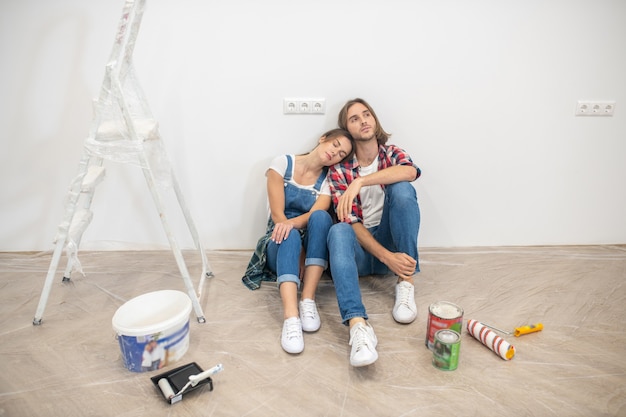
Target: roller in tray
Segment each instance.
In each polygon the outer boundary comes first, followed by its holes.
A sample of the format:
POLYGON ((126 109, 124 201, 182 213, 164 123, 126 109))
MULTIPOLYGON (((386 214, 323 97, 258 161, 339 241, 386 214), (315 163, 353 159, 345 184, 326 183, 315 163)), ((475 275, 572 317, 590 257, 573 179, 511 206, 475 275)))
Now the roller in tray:
POLYGON ((209 385, 209 391, 213 391, 213 383, 211 376, 223 370, 223 366, 219 364, 204 372, 197 363, 193 362, 151 377, 151 380, 155 386, 161 393, 168 403, 173 404, 182 400, 183 395, 195 390, 206 385, 209 385))

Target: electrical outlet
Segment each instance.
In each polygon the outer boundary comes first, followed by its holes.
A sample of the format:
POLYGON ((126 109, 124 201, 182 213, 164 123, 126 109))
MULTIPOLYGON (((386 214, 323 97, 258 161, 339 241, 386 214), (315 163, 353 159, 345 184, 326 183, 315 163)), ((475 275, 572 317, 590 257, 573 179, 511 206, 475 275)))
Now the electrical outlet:
POLYGON ((600 117, 613 116, 614 114, 616 102, 614 101, 601 101, 579 100, 577 103, 575 113, 576 116, 585 116, 600 117))
POLYGON ((283 114, 325 114, 325 98, 283 98, 283 114))
POLYGON ((285 98, 283 101, 283 110, 284 114, 296 114, 299 112, 298 109, 298 100, 296 99, 289 99, 285 98))
POLYGON ((321 98, 323 99, 313 99, 311 102, 311 113, 318 114, 324 114, 325 112, 325 99, 321 98))
POLYGON ((311 102, 306 100, 299 100, 298 103, 298 113, 301 114, 311 113, 311 102))

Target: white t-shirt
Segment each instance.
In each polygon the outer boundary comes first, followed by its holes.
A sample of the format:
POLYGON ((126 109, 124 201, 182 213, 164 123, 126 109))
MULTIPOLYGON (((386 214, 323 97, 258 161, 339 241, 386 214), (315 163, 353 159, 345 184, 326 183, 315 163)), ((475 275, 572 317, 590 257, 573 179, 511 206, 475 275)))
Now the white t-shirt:
MULTIPOLYGON (((283 177, 287 168, 288 163, 286 155, 282 155, 273 159, 271 163, 269 168, 277 172, 283 177)), ((292 174, 291 179, 287 182, 299 188, 308 190, 315 191, 314 184, 308 185, 301 185, 295 181, 292 174)), ((327 178, 325 178, 320 189, 319 195, 331 195, 329 184, 327 178)), ((291 155, 292 161, 292 170, 295 170, 296 159, 295 155, 291 155)))
MULTIPOLYGON (((384 203, 385 194, 383 188, 377 184, 375 185, 362 187, 359 193, 363 212, 363 223, 366 228, 370 228, 378 225, 381 220, 384 203)), ((359 172, 361 176, 372 174, 378 171, 378 160, 376 157, 370 166, 359 166, 359 172)))

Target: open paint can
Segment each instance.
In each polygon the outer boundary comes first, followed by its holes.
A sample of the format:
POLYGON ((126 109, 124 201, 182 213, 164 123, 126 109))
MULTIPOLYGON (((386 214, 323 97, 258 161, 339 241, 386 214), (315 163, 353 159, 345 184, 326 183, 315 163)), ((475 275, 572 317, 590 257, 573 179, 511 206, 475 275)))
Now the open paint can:
POLYGON ((460 343, 461 337, 459 333, 450 329, 444 329, 436 332, 433 350, 433 358, 432 362, 435 367, 441 370, 451 371, 457 369, 458 365, 460 350, 460 343))
POLYGON ((463 322, 463 309, 457 305, 446 301, 439 301, 430 305, 425 344, 431 350, 433 350, 435 339, 435 333, 440 330, 445 329, 451 329, 461 334, 463 322))

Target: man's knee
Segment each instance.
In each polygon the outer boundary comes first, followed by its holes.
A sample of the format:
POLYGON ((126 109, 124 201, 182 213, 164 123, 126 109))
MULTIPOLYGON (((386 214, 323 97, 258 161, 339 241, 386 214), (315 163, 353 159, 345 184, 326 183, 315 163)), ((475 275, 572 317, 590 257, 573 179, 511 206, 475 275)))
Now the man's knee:
POLYGON ((351 225, 347 223, 343 222, 332 225, 329 231, 327 241, 330 250, 334 244, 344 245, 347 241, 352 240, 355 235, 351 225))
POLYGON ((418 211, 417 195, 414 187, 409 182, 400 182, 387 186, 385 193, 385 204, 397 210, 409 210, 409 212, 418 211))
POLYGON ((416 199, 416 192, 414 188, 411 183, 404 181, 392 184, 386 185, 386 195, 392 198, 405 198, 416 199))
POLYGON ((347 223, 343 222, 335 224, 331 227, 329 234, 340 235, 348 234, 353 233, 353 230, 351 225, 347 223))

